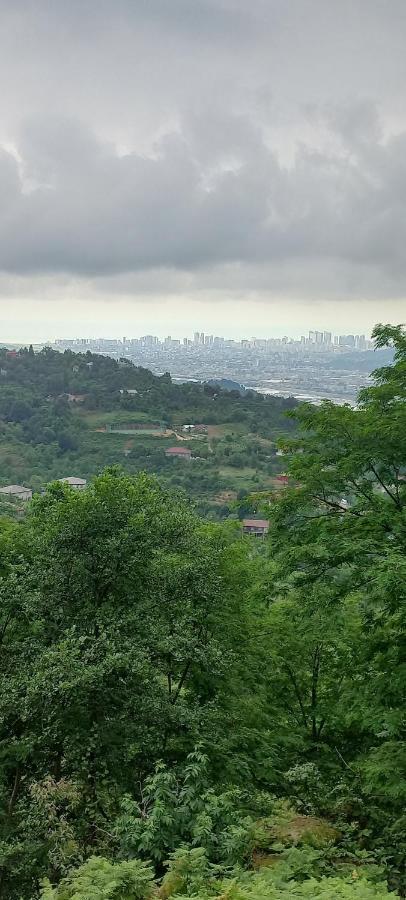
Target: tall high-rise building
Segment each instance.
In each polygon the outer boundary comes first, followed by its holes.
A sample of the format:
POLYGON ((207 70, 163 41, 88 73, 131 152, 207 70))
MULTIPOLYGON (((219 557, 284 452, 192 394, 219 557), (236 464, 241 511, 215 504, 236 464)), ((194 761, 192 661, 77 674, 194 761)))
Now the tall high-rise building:
POLYGON ((309 331, 309 342, 312 343, 316 343, 316 336, 317 332, 313 331, 309 331))
POLYGON ((355 336, 353 335, 340 335, 339 338, 339 345, 341 346, 350 348, 355 347, 355 336))
POLYGON ((331 344, 332 336, 331 332, 329 332, 325 331, 323 334, 323 343, 327 344, 331 344))
POLYGON ((200 340, 200 334, 199 332, 195 332, 194 335, 194 344, 199 344, 200 340))
POLYGON ((361 334, 363 335, 355 335, 355 345, 356 349, 358 349, 362 350, 366 349, 366 343, 365 334, 361 334))

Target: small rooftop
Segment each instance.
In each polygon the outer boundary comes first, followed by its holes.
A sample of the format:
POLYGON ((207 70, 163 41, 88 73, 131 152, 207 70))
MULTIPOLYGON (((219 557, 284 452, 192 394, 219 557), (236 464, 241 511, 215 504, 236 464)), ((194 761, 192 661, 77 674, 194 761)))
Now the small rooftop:
POLYGON ((244 519, 242 523, 244 527, 255 527, 261 529, 269 529, 269 520, 255 519, 244 519))
POLYGON ((31 489, 27 487, 19 485, 8 485, 0 488, 0 493, 5 494, 18 494, 26 492, 29 493, 31 492, 31 489))
POLYGON ((166 449, 165 453, 170 454, 186 455, 190 455, 192 451, 188 448, 184 447, 171 447, 166 449))
POLYGON ((86 480, 72 476, 57 479, 61 482, 69 484, 73 486, 74 485, 86 485, 86 480))

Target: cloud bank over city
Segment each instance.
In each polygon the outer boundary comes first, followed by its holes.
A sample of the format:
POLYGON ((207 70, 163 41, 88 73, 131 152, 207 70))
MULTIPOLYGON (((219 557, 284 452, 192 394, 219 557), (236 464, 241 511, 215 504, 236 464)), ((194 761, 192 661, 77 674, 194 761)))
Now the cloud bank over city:
POLYGON ((0 324, 7 340, 19 337, 21 316, 36 326, 34 340, 72 331, 72 314, 96 334, 99 322, 106 333, 123 316, 130 326, 143 318, 191 324, 206 315, 208 327, 226 325, 232 307, 235 329, 278 329, 317 314, 319 324, 333 327, 343 314, 368 328, 377 317, 397 321, 406 317, 406 57, 406 8, 402 1, 357 0, 326 3, 321 0, 192 0, 137 0, 10 3, 0 10, 0 75, 3 86, 0 107, 0 324))

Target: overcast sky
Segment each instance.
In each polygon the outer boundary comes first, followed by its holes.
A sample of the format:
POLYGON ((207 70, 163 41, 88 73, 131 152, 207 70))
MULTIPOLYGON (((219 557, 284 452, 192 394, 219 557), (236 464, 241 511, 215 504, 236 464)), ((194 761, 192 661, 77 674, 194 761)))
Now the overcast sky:
POLYGON ((369 331, 375 321, 406 321, 406 0, 0 0, 0 339, 32 341, 68 336, 134 336, 145 333, 182 335, 198 329, 233 336, 296 334, 314 326, 341 332, 369 331))

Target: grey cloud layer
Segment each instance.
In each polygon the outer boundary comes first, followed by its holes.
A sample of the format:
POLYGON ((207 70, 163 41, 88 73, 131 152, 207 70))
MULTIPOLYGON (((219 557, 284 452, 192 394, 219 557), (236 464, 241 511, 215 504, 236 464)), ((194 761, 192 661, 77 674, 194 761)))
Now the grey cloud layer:
POLYGON ((181 292, 201 285, 247 285, 251 291, 275 285, 280 293, 323 290, 326 296, 405 295, 406 270, 406 104, 406 6, 403 0, 248 0, 27 0, 22 4, 4 0, 0 10, 0 83, 7 86, 0 96, 0 268, 11 276, 71 276, 99 283, 135 277, 156 285, 160 273, 172 271, 181 292))
POLYGON ((0 268, 11 273, 65 272, 92 276, 165 267, 189 271, 225 263, 269 264, 289 260, 312 260, 315 265, 329 259, 394 271, 402 284, 405 273, 406 205, 406 132, 384 142, 377 139, 380 130, 373 109, 364 105, 328 113, 328 120, 338 148, 329 154, 301 146, 292 165, 285 168, 267 145, 259 128, 247 118, 227 116, 191 117, 179 133, 166 135, 148 158, 135 153, 118 155, 113 145, 103 143, 78 122, 54 118, 26 123, 18 146, 19 160, 3 149, 0 159, 0 268))

